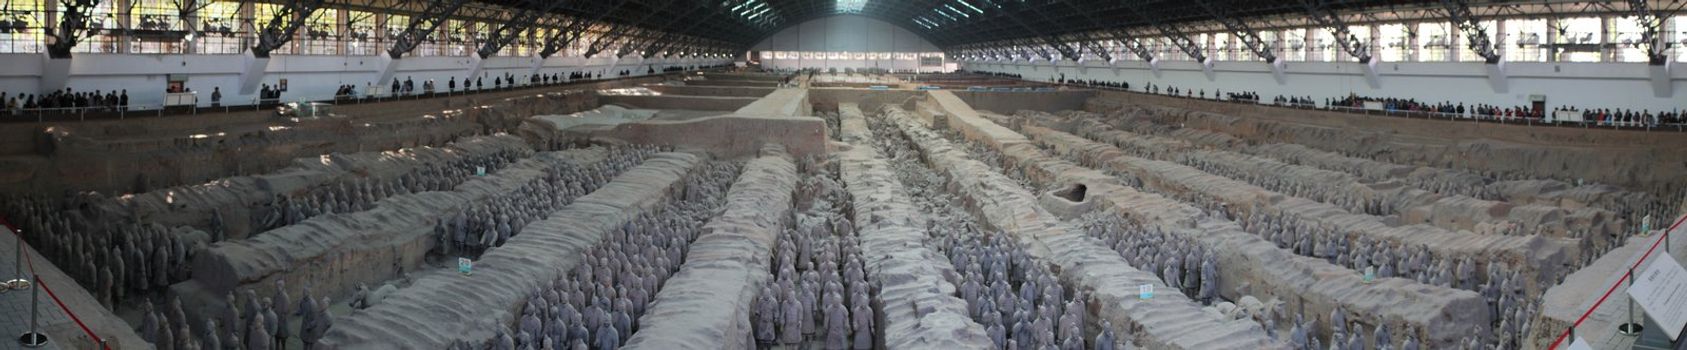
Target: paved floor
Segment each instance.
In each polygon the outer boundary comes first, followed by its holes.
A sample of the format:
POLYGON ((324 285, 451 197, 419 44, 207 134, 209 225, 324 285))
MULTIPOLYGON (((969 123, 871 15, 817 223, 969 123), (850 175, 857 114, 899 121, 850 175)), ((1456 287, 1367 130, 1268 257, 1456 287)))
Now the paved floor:
MULTIPOLYGON (((0 335, 5 337, 0 343, 0 349, 13 349, 22 348, 16 338, 30 329, 32 291, 27 289, 0 292, 0 335)), ((14 279, 14 265, 16 254, 16 245, 13 236, 0 231, 0 281, 14 279)), ((40 296, 39 324, 43 329, 52 324, 66 324, 70 322, 67 316, 51 302, 51 298, 42 290, 40 296)), ((58 343, 51 341, 42 349, 59 349, 58 343)), ((58 283, 48 282, 56 287, 58 283)), ((26 265, 23 272, 28 274, 26 265)))
MULTIPOLYGON (((150 349, 150 345, 141 340, 130 325, 118 318, 102 305, 97 302, 93 296, 37 252, 33 250, 25 250, 34 265, 34 269, 65 305, 80 318, 87 327, 106 340, 112 349, 150 349)), ((39 296, 39 329, 51 338, 45 349, 95 349, 97 345, 53 300, 43 288, 39 296)), ((30 328, 31 291, 26 289, 0 293, 0 342, 0 350, 22 348, 16 338, 30 328)), ((17 246, 14 237, 7 232, 0 231, 0 279, 7 280, 12 279, 17 246)), ((29 265, 24 265, 24 271, 30 271, 29 265)))

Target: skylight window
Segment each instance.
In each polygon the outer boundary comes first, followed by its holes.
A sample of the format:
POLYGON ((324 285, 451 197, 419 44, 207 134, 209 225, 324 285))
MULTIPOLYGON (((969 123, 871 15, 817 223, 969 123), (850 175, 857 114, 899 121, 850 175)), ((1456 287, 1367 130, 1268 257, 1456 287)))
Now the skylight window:
POLYGON ((836 0, 836 11, 840 13, 844 13, 857 14, 862 12, 868 0, 836 0))

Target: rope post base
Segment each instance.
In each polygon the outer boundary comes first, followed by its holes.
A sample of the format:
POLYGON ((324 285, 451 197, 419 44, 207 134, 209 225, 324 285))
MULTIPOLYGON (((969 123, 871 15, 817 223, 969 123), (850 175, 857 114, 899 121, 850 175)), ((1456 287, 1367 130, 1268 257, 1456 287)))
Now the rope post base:
POLYGON ((1624 323, 1617 327, 1619 334, 1627 336, 1635 336, 1639 334, 1645 328, 1641 324, 1635 323, 1624 323))
POLYGON ((49 341, 48 337, 44 334, 36 332, 29 332, 19 336, 18 341, 23 347, 32 348, 38 348, 46 345, 49 341))
POLYGON ((0 284, 0 292, 3 292, 7 290, 20 290, 29 288, 32 284, 27 280, 19 278, 4 282, 3 284, 0 284))

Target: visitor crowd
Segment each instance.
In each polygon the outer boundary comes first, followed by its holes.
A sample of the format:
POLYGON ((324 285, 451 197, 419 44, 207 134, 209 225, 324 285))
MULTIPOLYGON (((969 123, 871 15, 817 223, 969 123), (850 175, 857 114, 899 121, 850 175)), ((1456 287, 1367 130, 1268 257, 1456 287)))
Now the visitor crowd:
MULTIPOLYGON (((1529 106, 1504 106, 1450 102, 1432 103, 1406 98, 1360 96, 1351 95, 1317 100, 1309 96, 1303 97, 1279 95, 1272 100, 1273 105, 1303 108, 1358 110, 1366 109, 1366 102, 1380 103, 1382 112, 1401 112, 1435 113, 1463 118, 1504 122, 1520 122, 1525 121, 1583 123, 1602 126, 1635 127, 1652 127, 1687 124, 1687 118, 1681 110, 1660 111, 1562 106, 1549 111, 1529 106), (1563 112, 1574 112, 1568 116, 1563 112)), ((1172 86, 1161 86, 1149 83, 1134 91, 1129 82, 1088 79, 1069 79, 1062 73, 1048 78, 1056 84, 1099 89, 1132 91, 1178 97, 1223 100, 1258 103, 1261 99, 1256 92, 1224 93, 1215 89, 1210 96, 1204 88, 1194 90, 1172 86)), ((965 70, 957 72, 1009 78, 1022 79, 1019 74, 965 70)))
POLYGON ((43 95, 25 94, 10 95, 4 92, 0 92, 0 106, 14 114, 21 109, 89 108, 104 111, 126 110, 129 105, 129 97, 126 90, 101 91, 101 90, 77 92, 70 88, 66 88, 43 95))
MULTIPOLYGON (((84 109, 77 111, 98 112, 131 111, 130 99, 127 90, 111 90, 77 91, 72 88, 67 88, 43 94, 0 92, 0 110, 0 114, 19 115, 27 110, 84 109)), ((506 73, 493 77, 490 82, 485 75, 473 78, 450 78, 446 84, 446 92, 474 92, 528 86, 565 84, 579 81, 603 79, 607 76, 627 77, 633 74, 633 69, 613 72, 596 72, 578 71, 562 73, 527 75, 518 80, 516 74, 506 73)), ((401 80, 394 79, 390 87, 392 96, 430 95, 441 91, 434 80, 420 81, 419 92, 417 82, 408 76, 401 80)), ((337 100, 373 97, 373 95, 358 96, 360 93, 367 94, 375 93, 377 85, 369 83, 361 90, 354 84, 338 85, 333 98, 337 100)), ((262 106, 281 102, 282 94, 288 91, 283 84, 266 84, 261 85, 258 95, 258 101, 262 106)), ((220 87, 214 87, 210 99, 211 106, 219 108, 223 96, 220 87)), ((660 72, 678 72, 690 69, 718 68, 723 65, 715 66, 665 67, 660 72)), ((195 91, 185 86, 176 85, 165 89, 165 93, 190 93, 195 91)), ((646 74, 655 74, 658 70, 647 66, 646 74)), ((139 107, 153 111, 158 105, 139 107)))

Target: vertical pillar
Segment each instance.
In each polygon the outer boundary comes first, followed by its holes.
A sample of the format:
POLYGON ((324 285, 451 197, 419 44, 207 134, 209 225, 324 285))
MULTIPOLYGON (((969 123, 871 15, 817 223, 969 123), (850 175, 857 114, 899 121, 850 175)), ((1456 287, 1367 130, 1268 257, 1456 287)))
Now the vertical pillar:
POLYGON ((1320 30, 1316 28, 1309 28, 1304 31, 1302 40, 1304 44, 1302 50, 1303 50, 1302 55, 1305 59, 1305 61, 1317 61, 1322 59, 1320 55, 1315 57, 1314 53, 1317 52, 1317 34, 1320 30))
POLYGON ((1369 39, 1370 48, 1368 52, 1372 55, 1373 60, 1380 61, 1381 52, 1386 44, 1382 42, 1381 34, 1381 27, 1377 25, 1372 24, 1367 26, 1370 32, 1369 39))
POLYGON ((1419 22, 1406 23, 1410 34, 1407 39, 1407 44, 1404 61, 1415 62, 1420 60, 1420 54, 1422 50, 1421 45, 1421 39, 1420 30, 1421 26, 1419 22))
POLYGON ((1508 20, 1502 19, 1496 19, 1493 31, 1493 38, 1492 43, 1495 47, 1495 51, 1503 60, 1507 57, 1507 53, 1511 50, 1507 44, 1508 41, 1514 43, 1519 40, 1508 33, 1508 20))
MULTIPOLYGON (((1600 44, 1615 42, 1614 37, 1615 33, 1611 30, 1615 24, 1612 17, 1606 16, 1601 16, 1599 32, 1597 36, 1600 44)), ((1601 49, 1600 56, 1601 62, 1614 62, 1618 61, 1617 52, 1620 50, 1609 50, 1601 49)))
POLYGON ((234 29, 238 32, 237 35, 241 37, 240 50, 247 51, 254 45, 253 41, 259 31, 255 19, 255 3, 242 1, 239 6, 237 24, 241 27, 234 29))
POLYGON ((1449 30, 1448 33, 1451 43, 1445 53, 1445 57, 1441 57, 1443 61, 1455 62, 1458 61, 1467 41, 1461 28, 1457 24, 1448 26, 1449 30))
MULTIPOLYGON (((45 94, 61 90, 67 87, 70 74, 70 59, 53 59, 44 46, 41 55, 44 65, 40 77, 39 93, 45 94)), ((57 27, 60 8, 57 1, 43 2, 43 9, 46 14, 43 30, 52 30, 57 27)), ((42 35, 42 45, 47 44, 48 36, 42 35)))
MULTIPOLYGON (((121 28, 135 28, 134 23, 134 18, 135 14, 132 11, 131 0, 115 0, 110 3, 112 7, 110 14, 121 28)), ((108 53, 132 53, 132 38, 127 35, 117 35, 110 44, 114 50, 108 53)), ((100 50, 103 54, 107 51, 100 50)), ((104 45, 97 45, 103 48, 104 45)))
POLYGON ((1554 46, 1560 42, 1559 34, 1557 29, 1559 20, 1558 18, 1547 18, 1547 27, 1545 40, 1545 44, 1549 44, 1549 48, 1545 54, 1546 58, 1546 62, 1559 62, 1559 49, 1554 46))
POLYGON ((189 40, 183 43, 183 53, 188 54, 194 54, 199 52, 197 43, 202 41, 207 34, 200 31, 201 27, 199 23, 199 13, 200 9, 198 5, 199 0, 183 0, 182 3, 183 8, 192 10, 184 14, 182 20, 185 30, 191 33, 195 33, 193 40, 189 40))
POLYGON ((349 10, 345 9, 336 9, 335 32, 341 37, 348 40, 336 40, 336 54, 343 56, 349 56, 348 45, 348 41, 352 38, 349 34, 350 24, 349 10))

